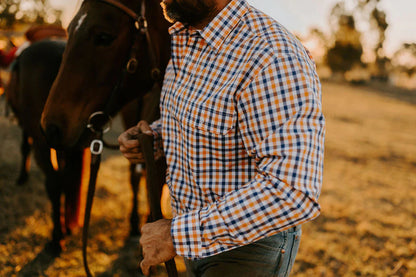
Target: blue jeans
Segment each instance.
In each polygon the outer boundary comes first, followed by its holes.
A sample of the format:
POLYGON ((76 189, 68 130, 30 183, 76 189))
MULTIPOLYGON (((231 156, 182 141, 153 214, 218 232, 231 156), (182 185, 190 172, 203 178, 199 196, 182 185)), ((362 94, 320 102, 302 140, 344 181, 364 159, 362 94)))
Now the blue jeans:
POLYGON ((185 259, 185 263, 187 268, 187 273, 189 277, 246 277, 284 277, 288 276, 292 268, 299 246, 301 235, 301 227, 297 226, 288 230, 267 238, 262 239, 251 244, 244 246, 203 259, 194 261, 185 259))

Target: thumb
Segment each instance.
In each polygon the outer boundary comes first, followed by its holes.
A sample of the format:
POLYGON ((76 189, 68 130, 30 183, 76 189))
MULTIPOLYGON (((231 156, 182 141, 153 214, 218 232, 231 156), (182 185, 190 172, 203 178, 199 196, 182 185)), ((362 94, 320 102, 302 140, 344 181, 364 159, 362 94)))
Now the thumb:
POLYGON ((149 122, 147 122, 143 120, 141 120, 137 125, 138 128, 139 126, 140 131, 145 134, 148 135, 153 135, 152 129, 150 127, 148 123, 149 122))
POLYGON ((145 259, 143 259, 140 264, 140 265, 143 275, 148 276, 149 276, 150 266, 146 264, 148 263, 145 262, 145 259))

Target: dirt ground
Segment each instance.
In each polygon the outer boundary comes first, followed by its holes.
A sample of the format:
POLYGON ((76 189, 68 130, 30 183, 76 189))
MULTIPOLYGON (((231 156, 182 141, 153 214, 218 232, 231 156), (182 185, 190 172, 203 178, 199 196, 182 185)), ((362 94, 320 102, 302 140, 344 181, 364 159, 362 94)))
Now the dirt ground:
MULTIPOLYGON (((329 83, 324 83, 323 88, 324 111, 327 121, 326 151, 323 188, 321 196, 322 214, 317 220, 304 225, 302 242, 292 275, 297 277, 336 276, 416 276, 416 100, 416 92, 385 93, 386 90, 329 83)), ((64 252, 57 258, 50 257, 42 249, 49 239, 52 226, 50 218, 50 207, 43 184, 44 178, 39 169, 33 163, 28 184, 20 187, 15 185, 20 161, 19 145, 20 133, 16 124, 3 117, 4 101, 0 102, 0 276, 84 276, 81 251, 81 233, 77 232, 67 239, 64 252)), ((99 176, 90 229, 88 257, 91 270, 98 276, 140 276, 137 271, 138 239, 128 239, 128 216, 132 198, 128 182, 128 164, 117 151, 106 150, 99 176)), ((157 267, 158 276, 166 276, 163 267, 157 267)), ((114 130, 111 139, 115 139, 121 128, 114 130)), ((181 273, 184 266, 178 258, 181 273)), ((144 199, 141 195, 141 206, 145 205, 144 199)))

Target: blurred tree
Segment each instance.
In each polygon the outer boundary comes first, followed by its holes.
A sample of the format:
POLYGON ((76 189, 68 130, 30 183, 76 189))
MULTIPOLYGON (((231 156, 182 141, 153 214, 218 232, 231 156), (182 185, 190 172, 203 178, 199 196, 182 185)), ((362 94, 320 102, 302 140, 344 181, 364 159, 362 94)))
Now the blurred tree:
POLYGON ((379 6, 380 0, 356 0, 355 13, 361 15, 362 19, 370 23, 370 32, 375 33, 376 38, 373 44, 373 51, 375 59, 374 62, 376 71, 372 73, 377 79, 387 81, 388 79, 388 73, 387 69, 390 62, 390 60, 385 54, 384 48, 384 44, 386 37, 386 31, 389 25, 387 21, 387 17, 385 12, 381 10, 379 6))
POLYGON ((375 55, 379 57, 384 55, 384 50, 383 48, 386 37, 385 34, 388 27, 387 19, 386 13, 382 10, 379 7, 380 0, 355 0, 358 1, 355 8, 355 13, 361 14, 362 19, 370 22, 371 28, 372 26, 373 31, 377 33, 377 39, 374 43, 374 49, 375 55))
POLYGON ((338 2, 332 10, 330 18, 331 26, 336 26, 334 30, 334 42, 332 47, 329 47, 326 57, 326 61, 328 65, 335 74, 339 73, 343 74, 354 67, 354 65, 362 65, 361 58, 363 51, 363 49, 360 38, 360 32, 356 29, 354 16, 346 11, 345 7, 343 2, 338 2))
POLYGON ((386 30, 388 26, 385 12, 381 11, 376 7, 372 10, 371 16, 373 24, 378 32, 379 38, 374 49, 374 51, 376 58, 375 62, 378 70, 377 74, 379 79, 386 81, 388 80, 388 75, 387 68, 390 61, 386 56, 384 52, 384 44, 386 36, 385 37, 386 30))
POLYGON ((381 9, 379 4, 382 0, 351 0, 348 4, 351 4, 350 9, 346 9, 345 1, 340 1, 334 5, 329 18, 330 26, 334 35, 334 46, 328 49, 327 58, 328 65, 336 72, 344 72, 349 70, 356 64, 361 64, 361 57, 364 51, 362 42, 360 40, 360 32, 356 27, 356 21, 369 27, 364 29, 366 38, 366 44, 370 44, 369 48, 366 48, 366 53, 372 52, 374 57, 374 61, 371 67, 373 76, 380 80, 388 80, 388 74, 387 68, 390 63, 390 59, 385 55, 384 46, 388 26, 386 13, 381 9))
POLYGON ((61 10, 54 9, 50 4, 48 0, 1 0, 0 5, 0 29, 12 29, 16 23, 33 24, 42 24, 46 23, 51 24, 62 25, 60 20, 62 12, 61 10))
POLYGON ((404 72, 405 73, 410 77, 414 74, 416 74, 416 43, 404 43, 395 53, 393 57, 393 64, 396 70, 400 72, 404 72))
POLYGON ((388 81, 388 67, 390 63, 390 59, 386 55, 384 49, 384 43, 386 39, 386 31, 389 25, 387 22, 387 16, 385 12, 380 9, 380 0, 355 0, 355 5, 354 14, 358 17, 360 17, 362 21, 370 23, 370 28, 366 33, 369 37, 374 36, 374 41, 372 41, 372 49, 374 56, 374 64, 372 72, 373 78, 383 81, 388 81))

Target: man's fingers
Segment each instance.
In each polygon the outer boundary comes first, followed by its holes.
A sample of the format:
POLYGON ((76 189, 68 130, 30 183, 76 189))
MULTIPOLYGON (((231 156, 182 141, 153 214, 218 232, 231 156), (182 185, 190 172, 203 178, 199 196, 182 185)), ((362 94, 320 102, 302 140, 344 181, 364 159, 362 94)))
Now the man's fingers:
POLYGON ((122 144, 126 141, 131 140, 133 140, 134 137, 137 137, 139 130, 137 126, 135 126, 127 130, 120 135, 118 139, 119 143, 122 144))
POLYGON ((127 146, 122 145, 121 144, 119 148, 120 150, 123 154, 126 153, 139 153, 141 152, 139 146, 130 148, 125 147, 127 146))
POLYGON ((125 140, 124 146, 127 148, 139 148, 140 146, 139 140, 137 139, 130 139, 126 141, 125 140))
POLYGON ((140 265, 142 272, 145 276, 149 276, 150 270, 150 266, 147 264, 145 259, 143 259, 140 264, 140 265))
POLYGON ((138 140, 136 139, 128 139, 130 140, 125 140, 120 143, 120 146, 122 146, 127 149, 129 149, 138 148, 139 146, 140 145, 138 140))
POLYGON ((146 121, 142 120, 143 121, 140 121, 137 125, 142 133, 149 135, 153 135, 152 129, 151 129, 149 125, 146 121))
POLYGON ((140 143, 138 139, 140 133, 143 133, 147 135, 153 136, 153 132, 149 124, 145 121, 140 121, 137 125, 131 128, 124 132, 118 137, 118 141, 120 146, 119 148, 124 157, 128 159, 132 163, 144 163, 144 159, 141 150, 140 143))
POLYGON ((144 160, 143 156, 140 152, 139 154, 123 154, 123 156, 127 159, 132 162, 135 161, 139 161, 139 162, 144 160))

